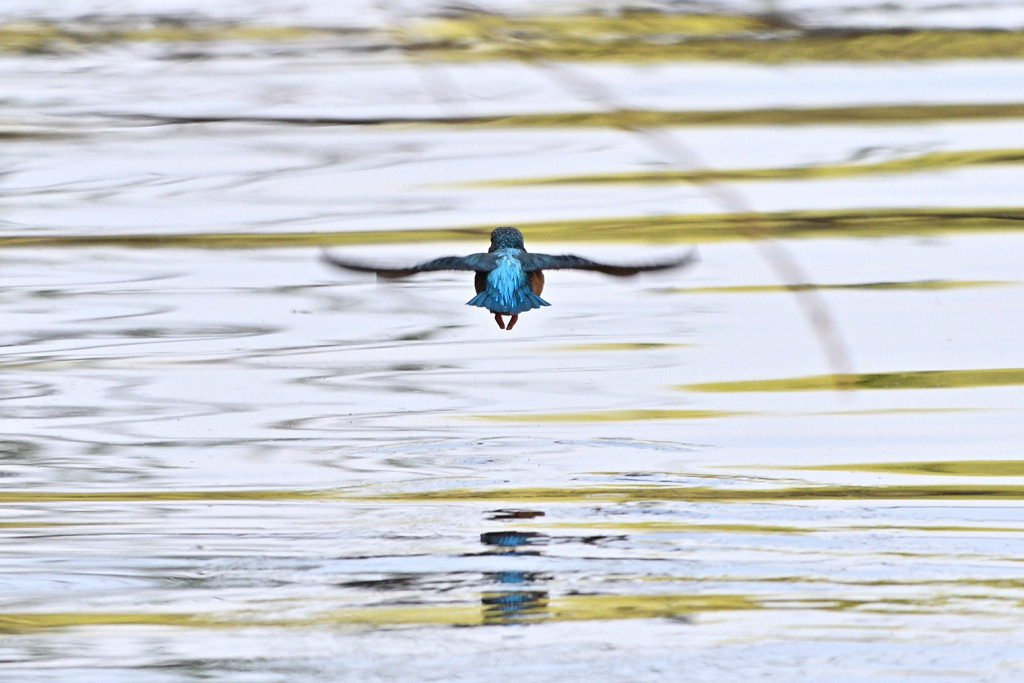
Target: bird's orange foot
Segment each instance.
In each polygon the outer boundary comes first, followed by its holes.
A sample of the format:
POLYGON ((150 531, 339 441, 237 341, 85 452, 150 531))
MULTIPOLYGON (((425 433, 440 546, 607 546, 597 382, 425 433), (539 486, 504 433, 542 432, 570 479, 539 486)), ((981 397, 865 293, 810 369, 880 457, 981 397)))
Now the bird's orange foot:
POLYGON ((514 314, 510 318, 508 323, 505 329, 511 330, 517 322, 519 316, 514 314))
POLYGON ((501 314, 496 313, 494 314, 496 322, 500 329, 505 330, 506 328, 503 318, 501 314))

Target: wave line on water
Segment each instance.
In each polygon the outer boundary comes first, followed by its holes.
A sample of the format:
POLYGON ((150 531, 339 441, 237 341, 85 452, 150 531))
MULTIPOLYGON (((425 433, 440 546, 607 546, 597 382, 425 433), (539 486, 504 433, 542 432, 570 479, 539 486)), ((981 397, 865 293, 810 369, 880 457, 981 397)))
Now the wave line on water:
MULTIPOLYGON (((534 242, 676 243, 691 242, 724 242, 750 239, 744 225, 751 220, 757 220, 766 236, 778 239, 826 239, 846 237, 880 237, 1017 232, 1024 231, 1024 207, 994 207, 927 209, 910 207, 894 209, 852 209, 767 212, 629 216, 521 223, 521 230, 534 242)), ((435 242, 459 242, 486 239, 493 225, 375 231, 269 232, 70 235, 0 235, 0 249, 112 247, 147 249, 263 249, 435 242)), ((811 283, 779 285, 793 289, 823 287, 811 283)))
POLYGON ((243 490, 98 491, 84 492, 60 491, 0 491, 0 504, 115 502, 134 503, 159 502, 234 502, 319 501, 343 503, 384 502, 391 503, 414 502, 461 503, 503 501, 583 502, 588 501, 624 502, 637 501, 740 502, 803 500, 926 500, 961 499, 1024 500, 1024 485, 952 484, 930 485, 882 485, 876 486, 807 484, 802 486, 747 488, 696 486, 626 486, 483 488, 434 489, 421 491, 392 491, 375 493, 361 489, 243 490))

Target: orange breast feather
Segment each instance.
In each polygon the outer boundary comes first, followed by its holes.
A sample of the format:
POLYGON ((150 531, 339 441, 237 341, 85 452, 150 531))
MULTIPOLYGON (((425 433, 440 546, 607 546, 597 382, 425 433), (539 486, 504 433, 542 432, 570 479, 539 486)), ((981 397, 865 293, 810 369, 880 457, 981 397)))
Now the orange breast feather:
POLYGON ((530 288, 533 293, 539 296, 543 290, 545 279, 542 271, 538 270, 529 272, 530 278, 530 288))

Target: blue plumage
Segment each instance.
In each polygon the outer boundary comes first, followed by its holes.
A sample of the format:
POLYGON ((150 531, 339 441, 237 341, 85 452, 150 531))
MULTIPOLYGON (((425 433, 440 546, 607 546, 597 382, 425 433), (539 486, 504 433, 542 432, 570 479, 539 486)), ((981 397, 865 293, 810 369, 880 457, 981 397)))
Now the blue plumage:
POLYGON ((520 259, 523 250, 513 248, 502 248, 492 252, 497 258, 497 266, 486 275, 486 288, 466 304, 485 308, 494 313, 498 313, 514 315, 550 304, 531 291, 528 277, 522 266, 520 259))

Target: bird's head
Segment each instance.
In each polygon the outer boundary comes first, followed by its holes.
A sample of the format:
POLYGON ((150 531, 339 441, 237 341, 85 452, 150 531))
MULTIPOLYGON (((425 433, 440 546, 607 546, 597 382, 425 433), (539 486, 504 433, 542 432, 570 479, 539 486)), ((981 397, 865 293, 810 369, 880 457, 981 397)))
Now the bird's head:
POLYGON ((491 243, 489 251, 494 251, 499 249, 512 248, 525 251, 523 236, 521 232, 517 229, 512 227, 498 227, 491 232, 491 243))

